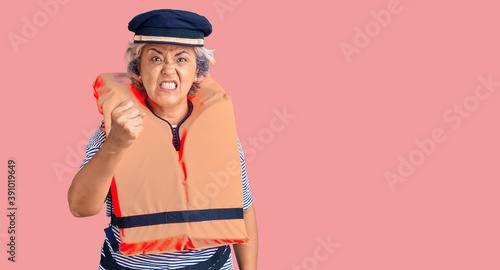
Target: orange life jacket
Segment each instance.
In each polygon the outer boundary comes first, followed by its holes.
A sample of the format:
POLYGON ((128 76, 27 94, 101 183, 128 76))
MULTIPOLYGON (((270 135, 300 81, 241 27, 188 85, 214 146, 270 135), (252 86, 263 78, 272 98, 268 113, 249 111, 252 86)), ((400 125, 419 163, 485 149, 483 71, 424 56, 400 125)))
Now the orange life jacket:
POLYGON ((116 169, 111 187, 114 215, 111 222, 119 227, 121 243, 119 249, 125 256, 171 252, 185 250, 195 250, 235 243, 244 243, 248 242, 243 216, 242 171, 232 101, 219 84, 210 77, 206 78, 196 96, 188 99, 192 106, 191 115, 177 126, 179 134, 180 146, 178 150, 174 147, 172 130, 169 123, 153 114, 145 102, 146 95, 133 87, 126 74, 111 73, 100 75, 94 83, 94 94, 96 98, 99 112, 104 116, 106 135, 111 131, 111 111, 121 102, 128 99, 132 100, 136 108, 146 113, 143 122, 144 130, 127 150, 116 169))

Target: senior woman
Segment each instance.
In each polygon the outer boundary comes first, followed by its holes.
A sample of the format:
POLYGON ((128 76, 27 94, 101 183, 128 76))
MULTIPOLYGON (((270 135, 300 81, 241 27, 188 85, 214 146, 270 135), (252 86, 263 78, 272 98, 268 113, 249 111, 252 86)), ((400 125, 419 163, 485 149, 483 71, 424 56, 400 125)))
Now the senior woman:
POLYGON ((258 242, 255 212, 246 174, 243 153, 236 135, 232 103, 224 91, 209 75, 209 63, 215 63, 212 51, 203 47, 204 38, 212 32, 211 25, 205 17, 186 11, 163 9, 139 14, 129 23, 129 30, 135 32, 134 42, 129 45, 126 54, 129 59, 127 74, 101 74, 94 84, 98 107, 105 119, 89 141, 84 162, 69 188, 68 199, 71 213, 78 218, 99 214, 105 201, 111 221, 105 232, 106 238, 102 246, 99 269, 234 269, 229 244, 233 245, 240 270, 257 269, 257 252, 258 242))

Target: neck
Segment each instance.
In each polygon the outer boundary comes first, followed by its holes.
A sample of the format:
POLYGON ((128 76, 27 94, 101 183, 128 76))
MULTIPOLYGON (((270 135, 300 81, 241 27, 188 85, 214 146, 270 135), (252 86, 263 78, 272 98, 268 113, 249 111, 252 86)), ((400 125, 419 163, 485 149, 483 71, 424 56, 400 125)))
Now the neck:
POLYGON ((166 120, 172 125, 176 125, 185 118, 189 110, 189 107, 187 99, 171 107, 162 106, 153 101, 148 97, 147 99, 149 108, 158 116, 166 120))

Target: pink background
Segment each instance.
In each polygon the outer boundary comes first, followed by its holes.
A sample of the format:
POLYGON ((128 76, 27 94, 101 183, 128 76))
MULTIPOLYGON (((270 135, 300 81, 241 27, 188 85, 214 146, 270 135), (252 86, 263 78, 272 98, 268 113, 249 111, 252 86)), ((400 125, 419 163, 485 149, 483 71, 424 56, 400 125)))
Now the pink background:
POLYGON ((102 118, 96 109, 91 84, 99 73, 125 71, 124 51, 133 34, 127 31, 127 23, 136 14, 158 8, 184 9, 203 14, 213 23, 214 32, 206 41, 206 47, 214 49, 217 61, 212 73, 234 99, 239 134, 247 159, 247 169, 258 218, 260 242, 258 269, 500 269, 499 167, 500 135, 498 116, 500 109, 500 87, 497 83, 490 91, 481 83, 480 76, 500 82, 499 3, 492 0, 462 1, 382 0, 273 2, 260 0, 172 1, 62 1, 48 14, 37 0, 14 1, 1 9, 2 102, 1 106, 2 128, 1 155, 5 172, 9 157, 17 161, 17 263, 7 261, 6 172, 0 186, 0 269, 96 269, 107 219, 103 210, 98 216, 76 219, 69 213, 66 195, 72 179, 83 159, 84 146, 102 118), (33 15, 38 24, 36 34, 15 46, 9 40, 9 35, 23 36, 24 18, 33 23, 33 15), (398 175, 409 173, 391 189, 385 175, 389 172, 398 175), (401 162, 411 158, 415 164, 413 172, 397 172, 401 162), (440 129, 442 142, 429 144, 433 132, 440 129), (428 154, 423 155, 415 140, 427 142, 428 154), (341 46, 350 46, 358 52, 348 55, 342 51, 341 46), (276 111, 294 115, 282 122, 276 111), (214 6, 225 6, 227 10, 219 14, 214 6), (461 115, 455 110, 460 103, 465 109, 461 115), (56 172, 55 165, 62 166, 66 171, 56 172), (329 241, 332 245, 327 249, 320 243, 329 241))

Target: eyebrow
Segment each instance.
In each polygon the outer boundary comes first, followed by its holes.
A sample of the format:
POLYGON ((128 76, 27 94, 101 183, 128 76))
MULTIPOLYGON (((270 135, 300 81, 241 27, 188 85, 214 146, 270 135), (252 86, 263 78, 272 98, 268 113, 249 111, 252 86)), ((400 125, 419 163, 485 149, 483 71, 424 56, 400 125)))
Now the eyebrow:
POLYGON ((162 54, 164 53, 154 48, 150 48, 149 50, 153 50, 160 54, 162 54))
MULTIPOLYGON (((160 51, 154 48, 150 48, 149 50, 153 50, 157 52, 158 53, 163 55, 163 52, 160 51)), ((180 55, 184 53, 189 54, 184 50, 174 55, 176 56, 180 55)))
POLYGON ((184 53, 189 54, 187 52, 183 50, 183 51, 180 52, 175 55, 176 56, 177 56, 184 53))

